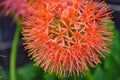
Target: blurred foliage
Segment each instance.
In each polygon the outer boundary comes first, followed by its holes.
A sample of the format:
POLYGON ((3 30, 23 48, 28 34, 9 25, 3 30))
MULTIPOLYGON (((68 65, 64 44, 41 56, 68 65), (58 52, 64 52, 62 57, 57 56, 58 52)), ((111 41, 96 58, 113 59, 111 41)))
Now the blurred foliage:
MULTIPOLYGON (((81 76, 79 77, 78 75, 76 79, 79 80, 120 80, 120 73, 119 75, 120 69, 120 36, 119 32, 115 29, 113 31, 115 38, 113 40, 113 47, 111 49, 111 53, 107 55, 106 54, 106 59, 101 60, 104 62, 102 64, 96 65, 98 66, 94 69, 92 69, 89 71, 87 76, 81 76)), ((34 67, 33 64, 35 64, 31 62, 31 63, 21 67, 17 69, 17 80, 72 80, 75 78, 72 76, 68 78, 66 77, 59 77, 54 74, 56 73, 50 74, 46 72, 45 74, 42 68, 38 67, 34 67)), ((0 76, 2 76, 2 78, 0 78, 0 80, 9 80, 9 72, 4 70, 1 67, 0 72, 0 76)), ((114 24, 110 24, 108 25, 112 25, 114 24)))

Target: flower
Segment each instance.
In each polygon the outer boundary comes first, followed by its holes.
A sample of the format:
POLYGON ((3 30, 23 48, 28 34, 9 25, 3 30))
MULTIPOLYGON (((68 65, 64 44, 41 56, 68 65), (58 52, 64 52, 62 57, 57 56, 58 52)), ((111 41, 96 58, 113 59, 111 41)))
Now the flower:
POLYGON ((43 67, 45 71, 52 73, 52 72, 56 72, 56 74, 65 76, 69 76, 73 74, 74 76, 79 75, 85 74, 88 70, 87 64, 88 64, 92 67, 96 67, 96 64, 101 63, 101 62, 100 58, 104 58, 105 57, 105 53, 109 53, 109 48, 111 45, 111 40, 113 37, 111 30, 112 28, 109 26, 105 25, 106 23, 112 21, 110 20, 111 16, 111 11, 109 10, 109 6, 102 1, 92 0, 36 0, 36 2, 32 3, 29 4, 29 10, 31 13, 31 15, 28 15, 28 14, 24 16, 24 21, 23 23, 25 26, 23 30, 23 36, 24 36, 23 40, 25 41, 24 46, 25 44, 25 49, 28 50, 29 56, 36 62, 35 66, 39 66, 39 65, 43 67))
POLYGON ((27 12, 26 6, 27 0, 3 0, 2 2, 1 0, 0 6, 3 6, 5 11, 6 11, 6 15, 9 15, 15 13, 15 18, 17 18, 21 16, 22 14, 26 14, 27 12))

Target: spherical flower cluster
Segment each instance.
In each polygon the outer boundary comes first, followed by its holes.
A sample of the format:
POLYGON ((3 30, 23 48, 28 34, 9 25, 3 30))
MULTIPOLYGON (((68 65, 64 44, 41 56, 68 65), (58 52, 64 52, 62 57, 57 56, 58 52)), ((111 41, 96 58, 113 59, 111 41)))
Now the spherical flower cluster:
POLYGON ((9 15, 15 13, 15 18, 17 18, 21 16, 22 14, 26 14, 26 10, 27 6, 26 7, 27 3, 26 5, 27 1, 28 0, 3 0, 2 2, 1 0, 0 6, 5 7, 3 8, 6 12, 6 15, 9 15))
POLYGON ((111 15, 111 13, 108 6, 103 2, 99 0, 36 0, 36 2, 33 2, 29 3, 29 12, 32 14, 28 15, 28 14, 24 16, 24 20, 23 25, 24 23, 23 36, 24 36, 23 40, 25 41, 24 46, 25 44, 25 49, 27 49, 29 54, 36 63, 35 65, 37 66, 41 66, 43 67, 45 71, 52 72, 56 72, 56 74, 65 76, 76 75, 86 74, 88 70, 87 64, 88 66, 88 63, 91 67, 95 67, 97 63, 101 63, 101 62, 100 58, 104 58, 105 57, 105 53, 109 53, 109 48, 111 45, 111 39, 113 38, 110 26, 106 26, 105 24, 110 21, 111 15))

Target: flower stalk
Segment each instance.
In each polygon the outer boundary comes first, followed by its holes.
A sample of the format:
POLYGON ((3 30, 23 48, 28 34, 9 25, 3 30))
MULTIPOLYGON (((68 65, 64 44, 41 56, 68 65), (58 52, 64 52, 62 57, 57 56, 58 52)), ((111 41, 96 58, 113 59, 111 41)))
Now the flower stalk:
POLYGON ((18 48, 19 38, 21 30, 21 26, 20 28, 21 25, 19 20, 17 23, 17 25, 15 33, 13 40, 11 51, 10 60, 10 80, 17 80, 16 77, 16 57, 18 48))

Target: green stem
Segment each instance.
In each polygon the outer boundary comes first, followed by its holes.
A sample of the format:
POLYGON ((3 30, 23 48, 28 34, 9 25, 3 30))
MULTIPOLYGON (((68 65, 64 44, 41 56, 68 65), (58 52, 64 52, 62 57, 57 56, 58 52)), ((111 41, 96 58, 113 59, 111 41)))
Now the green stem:
POLYGON ((87 77, 87 80, 94 80, 91 72, 89 70, 88 73, 86 77, 87 77))
POLYGON ((74 80, 76 80, 76 76, 74 76, 74 80))
POLYGON ((14 36, 11 50, 10 61, 10 80, 17 80, 16 77, 16 58, 18 46, 20 33, 21 31, 21 26, 19 21, 18 20, 16 30, 14 36))

